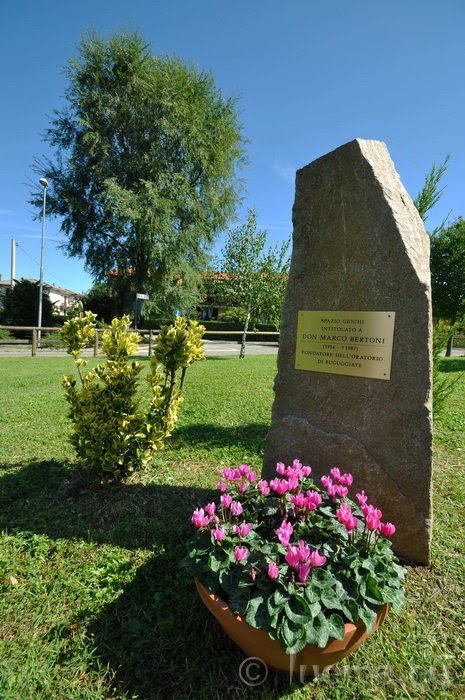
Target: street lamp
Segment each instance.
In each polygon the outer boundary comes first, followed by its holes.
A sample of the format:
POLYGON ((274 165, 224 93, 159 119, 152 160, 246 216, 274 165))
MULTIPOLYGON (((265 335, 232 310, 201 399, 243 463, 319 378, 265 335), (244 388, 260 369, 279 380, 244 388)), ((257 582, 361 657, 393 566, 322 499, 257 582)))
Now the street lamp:
POLYGON ((42 223, 41 246, 40 269, 39 296, 38 319, 38 341, 40 341, 41 336, 42 314, 43 279, 43 269, 44 247, 45 218, 46 206, 46 193, 48 185, 48 181, 44 178, 40 178, 39 182, 43 187, 43 206, 42 223))

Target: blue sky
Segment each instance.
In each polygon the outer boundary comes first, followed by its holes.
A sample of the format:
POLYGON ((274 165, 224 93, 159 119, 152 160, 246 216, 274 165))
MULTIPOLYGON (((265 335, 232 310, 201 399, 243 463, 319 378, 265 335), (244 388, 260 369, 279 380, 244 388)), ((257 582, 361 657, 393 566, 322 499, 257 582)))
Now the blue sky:
MULTIPOLYGON (((153 53, 175 54, 203 69, 211 70, 225 95, 238 95, 245 135, 248 139, 249 167, 245 170, 246 192, 241 211, 242 219, 248 206, 257 208, 260 226, 268 229, 270 243, 290 236, 295 170, 355 137, 385 141, 400 175, 410 194, 414 197, 433 161, 440 162, 449 153, 451 158, 444 195, 427 222, 434 228, 451 210, 451 218, 465 214, 463 199, 465 176, 465 92, 463 35, 465 4, 462 0, 390 0, 287 0, 239 0, 229 3, 216 0, 179 0, 170 3, 157 0, 133 0, 132 4, 115 0, 81 0, 75 3, 53 0, 45 2, 4 2, 0 11, 0 56, 2 95, 0 118, 0 274, 9 279, 11 238, 17 240, 16 277, 39 277, 41 222, 34 222, 28 202, 33 157, 48 153, 40 138, 54 109, 60 107, 66 84, 61 68, 74 53, 82 33, 91 27, 105 35, 122 27, 138 29, 152 46, 153 53)), ((84 270, 84 260, 67 258, 57 247, 62 239, 59 220, 46 220, 45 281, 85 292, 93 282, 84 270)), ((222 248, 220 237, 215 250, 222 248)))

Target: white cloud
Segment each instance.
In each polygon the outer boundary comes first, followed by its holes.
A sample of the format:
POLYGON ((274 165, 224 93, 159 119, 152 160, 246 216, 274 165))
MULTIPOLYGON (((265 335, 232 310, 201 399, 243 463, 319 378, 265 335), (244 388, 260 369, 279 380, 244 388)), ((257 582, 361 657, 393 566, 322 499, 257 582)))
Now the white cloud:
POLYGON ((289 184, 294 185, 295 179, 296 168, 290 164, 282 164, 276 161, 274 162, 273 168, 274 172, 282 179, 289 184))

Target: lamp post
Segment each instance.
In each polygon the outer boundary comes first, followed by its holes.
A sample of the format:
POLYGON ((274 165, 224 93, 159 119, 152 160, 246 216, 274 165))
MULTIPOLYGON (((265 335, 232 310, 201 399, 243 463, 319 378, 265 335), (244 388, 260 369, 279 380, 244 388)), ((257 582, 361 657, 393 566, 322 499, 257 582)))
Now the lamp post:
POLYGON ((48 185, 48 181, 44 178, 40 178, 39 182, 43 187, 43 204, 42 223, 41 246, 40 269, 39 296, 38 319, 38 341, 40 341, 41 336, 42 314, 43 279, 43 269, 44 247, 45 218, 46 206, 46 193, 48 185))

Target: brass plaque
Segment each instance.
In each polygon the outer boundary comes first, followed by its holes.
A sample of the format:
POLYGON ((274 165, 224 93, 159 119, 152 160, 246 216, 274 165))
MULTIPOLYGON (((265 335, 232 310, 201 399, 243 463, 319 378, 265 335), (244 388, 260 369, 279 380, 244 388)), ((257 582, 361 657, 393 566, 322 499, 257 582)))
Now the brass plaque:
POLYGON ((347 375, 386 380, 390 380, 395 317, 395 312, 321 311, 298 311, 298 319, 295 368, 301 370, 347 375))

